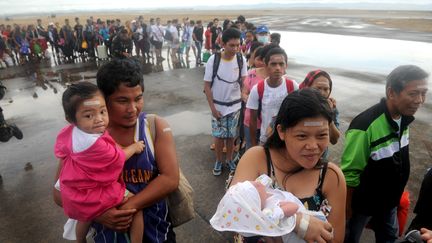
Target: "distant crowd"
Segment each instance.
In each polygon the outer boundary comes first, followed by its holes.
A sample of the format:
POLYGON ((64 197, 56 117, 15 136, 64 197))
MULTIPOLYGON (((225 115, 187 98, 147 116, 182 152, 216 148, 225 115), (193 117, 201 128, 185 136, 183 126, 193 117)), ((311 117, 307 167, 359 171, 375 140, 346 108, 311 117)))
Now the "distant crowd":
MULTIPOLYGON (((220 50, 222 45, 222 32, 230 27, 234 27, 240 30, 242 34, 241 43, 241 51, 247 55, 254 39, 264 44, 270 41, 269 29, 265 26, 259 28, 247 22, 244 16, 240 16, 234 21, 225 18, 221 25, 218 17, 204 26, 201 20, 194 21, 185 16, 180 23, 179 19, 168 20, 164 26, 159 18, 151 18, 147 23, 141 15, 132 20, 122 23, 121 19, 94 19, 91 15, 83 24, 77 16, 73 25, 69 19, 64 19, 64 25, 52 22, 45 26, 41 19, 37 19, 36 24, 24 25, 0 25, 0 68, 21 65, 30 61, 39 61, 45 59, 56 58, 60 62, 66 62, 70 63, 83 61, 87 59, 92 60, 96 58, 105 59, 112 57, 124 57, 135 56, 141 58, 143 62, 161 63, 165 59, 162 55, 162 47, 165 46, 167 50, 166 57, 171 60, 172 66, 176 68, 185 67, 190 61, 190 50, 192 50, 196 65, 201 65, 211 54, 220 50)), ((280 42, 280 35, 274 34, 271 39, 276 42, 280 42)))

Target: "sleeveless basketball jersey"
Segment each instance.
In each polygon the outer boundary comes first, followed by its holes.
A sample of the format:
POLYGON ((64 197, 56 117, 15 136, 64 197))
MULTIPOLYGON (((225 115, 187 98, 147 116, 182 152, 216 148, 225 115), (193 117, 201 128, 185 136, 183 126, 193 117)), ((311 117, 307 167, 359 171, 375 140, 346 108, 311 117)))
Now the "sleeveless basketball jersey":
MULTIPOLYGON (((130 159, 127 160, 124 166, 122 177, 128 190, 134 194, 138 193, 146 187, 150 181, 157 177, 159 173, 153 153, 153 144, 148 126, 146 126, 145 113, 140 113, 136 129, 136 135, 134 139, 144 141, 146 146, 142 153, 133 155, 130 159)), ((167 239, 167 234, 170 224, 167 220, 168 210, 166 200, 164 199, 143 210, 144 220, 144 237, 143 242, 163 242, 167 239)), ((93 224, 97 231, 94 239, 96 243, 101 242, 110 242, 127 243, 123 233, 116 233, 98 224, 93 224)))

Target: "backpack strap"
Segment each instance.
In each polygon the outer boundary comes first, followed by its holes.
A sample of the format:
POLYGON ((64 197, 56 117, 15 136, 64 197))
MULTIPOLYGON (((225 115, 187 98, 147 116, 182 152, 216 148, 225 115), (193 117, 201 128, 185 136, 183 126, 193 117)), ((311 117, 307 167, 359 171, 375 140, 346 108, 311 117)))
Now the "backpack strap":
POLYGON ((226 106, 232 106, 241 102, 243 101, 240 99, 238 99, 233 101, 227 102, 219 101, 214 99, 213 101, 215 105, 216 104, 226 106))
POLYGON ((238 81, 241 88, 243 84, 242 82, 242 78, 241 74, 243 67, 243 57, 241 53, 239 52, 236 53, 237 63, 239 68, 239 72, 238 81))
POLYGON ((261 117, 262 103, 263 95, 264 93, 265 79, 258 82, 257 87, 259 101, 258 99, 258 106, 257 115, 259 120, 261 121, 261 117))
MULTIPOLYGON (((217 75, 217 73, 221 59, 221 53, 219 52, 217 52, 213 55, 215 56, 214 58, 213 67, 212 80, 210 86, 211 87, 213 86, 214 80, 217 75)), ((239 52, 237 53, 236 54, 236 58, 239 69, 238 84, 239 82, 240 87, 242 87, 242 83, 241 74, 243 67, 243 57, 241 53, 239 52)))
POLYGON ((294 91, 295 91, 294 85, 294 81, 291 80, 287 78, 285 78, 285 82, 287 90, 288 95, 289 94, 293 92, 294 91))
POLYGON ((217 75, 218 70, 221 59, 221 54, 220 52, 216 52, 214 55, 213 65, 212 80, 210 86, 210 88, 212 88, 214 81, 214 80, 217 75))
POLYGON ((292 80, 287 79, 285 80, 287 91, 288 95, 289 94, 294 91, 294 87, 292 82, 290 81, 292 80))

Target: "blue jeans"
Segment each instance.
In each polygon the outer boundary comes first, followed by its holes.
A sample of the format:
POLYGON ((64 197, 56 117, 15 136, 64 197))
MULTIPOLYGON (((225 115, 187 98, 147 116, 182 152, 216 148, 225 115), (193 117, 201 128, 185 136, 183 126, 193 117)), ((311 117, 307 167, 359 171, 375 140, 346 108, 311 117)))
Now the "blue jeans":
POLYGON ((368 216, 353 212, 351 219, 347 222, 346 227, 345 238, 344 243, 359 243, 362 232, 365 226, 369 223, 371 227, 375 233, 375 238, 377 243, 394 243, 397 239, 399 230, 397 216, 397 206, 389 211, 381 213, 378 215, 368 216))

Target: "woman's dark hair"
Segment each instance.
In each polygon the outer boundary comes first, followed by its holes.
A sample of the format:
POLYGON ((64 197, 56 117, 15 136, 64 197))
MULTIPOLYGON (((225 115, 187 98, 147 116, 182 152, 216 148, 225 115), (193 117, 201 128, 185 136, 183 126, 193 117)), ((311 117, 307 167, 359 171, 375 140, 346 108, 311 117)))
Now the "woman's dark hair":
POLYGON ((114 59, 107 63, 102 66, 98 71, 96 77, 98 87, 102 92, 107 100, 111 94, 113 94, 118 87, 122 84, 124 84, 128 87, 134 87, 140 85, 143 92, 144 89, 144 81, 140 63, 137 59, 133 58, 123 58, 119 59, 114 59))
MULTIPOLYGON (((267 66, 270 60, 271 56, 276 55, 282 55, 284 58, 286 63, 288 63, 287 56, 286 52, 281 48, 276 45, 276 47, 270 48, 267 53, 265 53, 264 61, 267 66)), ((270 44, 263 47, 265 48, 269 46, 273 45, 275 44, 270 44)), ((264 54, 265 50, 263 50, 261 54, 264 54)))
POLYGON ((324 117, 329 123, 332 121, 332 112, 327 100, 327 99, 322 96, 319 91, 311 88, 306 88, 304 89, 298 90, 291 93, 284 99, 281 105, 274 124, 273 132, 266 141, 265 146, 271 148, 280 148, 285 147, 285 141, 281 140, 276 130, 276 126, 280 125, 284 131, 288 128, 296 126, 301 120, 308 118, 324 117))
POLYGON ((231 20, 227 19, 225 19, 222 25, 222 27, 224 31, 230 28, 227 27, 230 25, 232 26, 234 24, 231 20))
POLYGON ((264 45, 263 43, 257 41, 253 41, 251 44, 249 51, 249 52, 246 56, 246 58, 248 61, 251 55, 251 53, 252 53, 259 47, 260 47, 264 45))
POLYGON ((251 30, 255 33, 256 28, 254 24, 252 23, 246 22, 245 27, 246 25, 246 29, 251 30))
POLYGON ((256 41, 254 41, 251 43, 250 50, 249 49, 250 53, 253 53, 255 50, 256 49, 259 47, 265 46, 264 45, 264 44, 260 42, 256 41))
POLYGON ((89 82, 78 82, 80 83, 75 83, 69 86, 64 92, 62 96, 62 104, 65 115, 67 121, 71 123, 76 123, 76 112, 78 107, 83 101, 91 98, 95 96, 99 91, 98 87, 96 85, 89 82))
POLYGON ((262 52, 264 47, 262 46, 260 46, 254 50, 255 51, 251 53, 255 53, 254 54, 255 59, 256 57, 260 57, 260 56, 262 52))
POLYGON ((229 40, 234 39, 240 39, 241 37, 241 33, 238 29, 234 28, 230 28, 226 30, 225 30, 222 35, 222 42, 226 44, 229 40))

